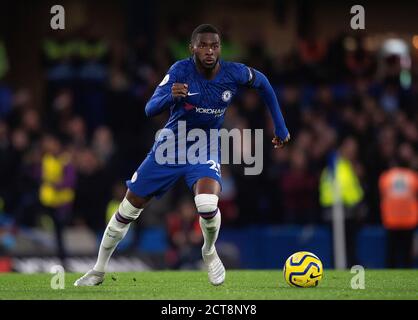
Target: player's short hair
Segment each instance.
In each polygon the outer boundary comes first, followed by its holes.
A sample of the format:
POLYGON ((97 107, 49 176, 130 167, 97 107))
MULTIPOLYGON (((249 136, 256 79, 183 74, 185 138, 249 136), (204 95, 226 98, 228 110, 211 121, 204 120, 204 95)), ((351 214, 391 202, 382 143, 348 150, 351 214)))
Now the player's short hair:
POLYGON ((218 34, 219 38, 220 37, 220 33, 218 29, 214 26, 210 24, 202 24, 197 27, 196 27, 192 33, 191 38, 191 42, 192 44, 195 40, 198 34, 205 33, 211 33, 218 34))

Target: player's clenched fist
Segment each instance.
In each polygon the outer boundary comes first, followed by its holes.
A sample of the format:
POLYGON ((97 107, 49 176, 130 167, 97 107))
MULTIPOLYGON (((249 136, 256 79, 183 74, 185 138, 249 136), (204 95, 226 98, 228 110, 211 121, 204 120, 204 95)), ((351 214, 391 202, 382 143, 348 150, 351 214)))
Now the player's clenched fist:
POLYGON ((174 83, 172 86, 171 93, 172 91, 172 96, 175 98, 183 98, 187 96, 188 92, 188 85, 184 83, 174 83))
POLYGON ((290 140, 290 134, 288 134, 286 138, 283 140, 276 136, 272 139, 272 142, 274 146, 274 148, 283 148, 285 144, 287 144, 290 140))

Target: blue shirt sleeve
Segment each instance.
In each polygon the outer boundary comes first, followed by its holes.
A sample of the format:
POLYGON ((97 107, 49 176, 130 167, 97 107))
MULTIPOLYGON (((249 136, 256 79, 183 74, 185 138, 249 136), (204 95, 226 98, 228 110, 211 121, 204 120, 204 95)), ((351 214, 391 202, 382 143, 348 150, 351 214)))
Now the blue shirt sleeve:
POLYGON ((283 140, 288 136, 289 132, 286 126, 275 92, 267 78, 264 74, 257 70, 248 67, 244 65, 246 67, 241 69, 241 73, 240 84, 245 85, 249 87, 256 88, 263 99, 265 103, 268 107, 272 117, 274 123, 275 129, 274 134, 282 140, 283 140))
POLYGON ((145 112, 148 117, 157 115, 171 106, 176 102, 172 96, 171 91, 172 85, 177 81, 178 75, 178 68, 175 63, 169 70, 161 82, 155 90, 154 93, 147 103, 145 107, 145 112))
POLYGON ((244 64, 240 63, 236 63, 235 65, 236 67, 235 74, 237 78, 238 79, 236 79, 239 85, 248 86, 252 86, 254 79, 254 69, 250 68, 244 64))

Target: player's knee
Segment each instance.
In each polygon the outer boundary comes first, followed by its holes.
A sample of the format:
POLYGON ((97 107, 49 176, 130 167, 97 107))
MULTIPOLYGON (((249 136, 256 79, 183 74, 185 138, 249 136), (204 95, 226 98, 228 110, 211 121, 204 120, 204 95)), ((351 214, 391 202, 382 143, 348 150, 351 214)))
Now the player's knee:
POLYGON ((134 207, 139 208, 144 208, 148 202, 149 202, 150 198, 146 198, 140 197, 136 195, 128 189, 125 197, 134 207))
POLYGON ((138 218, 143 209, 141 208, 137 208, 131 204, 129 200, 125 197, 120 204, 118 212, 121 217, 119 217, 126 220, 120 222, 128 223, 138 218))
POLYGON ((218 208, 218 196, 213 194, 198 194, 194 198, 197 210, 199 214, 203 217, 210 217, 214 216, 217 212, 218 208))

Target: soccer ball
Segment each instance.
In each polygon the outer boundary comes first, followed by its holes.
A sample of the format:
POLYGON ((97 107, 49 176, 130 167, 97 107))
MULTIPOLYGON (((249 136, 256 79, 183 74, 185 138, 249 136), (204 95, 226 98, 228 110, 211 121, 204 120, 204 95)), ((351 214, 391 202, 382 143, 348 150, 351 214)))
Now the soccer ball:
POLYGON ((322 263, 318 257, 314 254, 310 252, 303 251, 297 252, 290 256, 286 261, 283 271, 285 280, 290 286, 297 287, 314 287, 318 285, 323 276, 323 268, 322 263))

